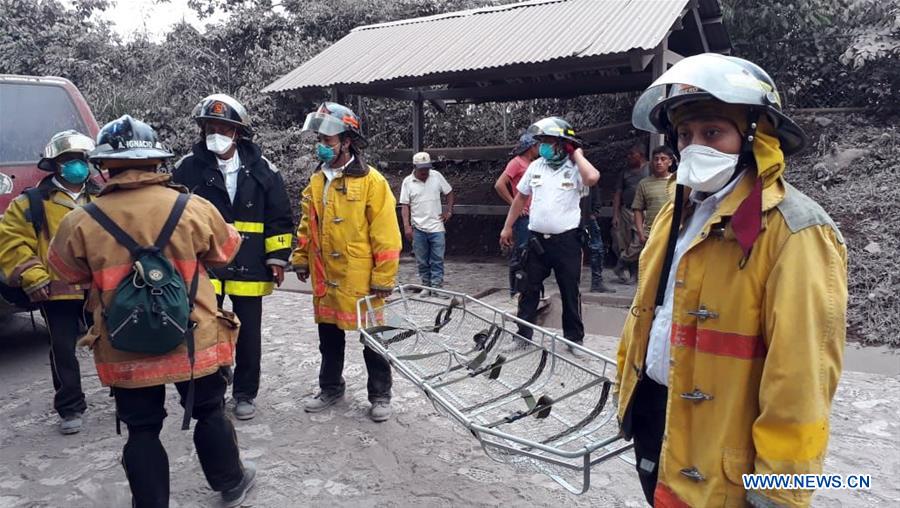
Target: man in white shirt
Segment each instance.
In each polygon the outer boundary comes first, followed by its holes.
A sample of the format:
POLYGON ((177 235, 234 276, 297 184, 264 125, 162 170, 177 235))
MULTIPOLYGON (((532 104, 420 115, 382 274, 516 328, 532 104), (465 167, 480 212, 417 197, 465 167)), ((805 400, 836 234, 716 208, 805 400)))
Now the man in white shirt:
MULTIPOLYGON (((579 286, 582 260, 582 246, 579 231, 581 220, 580 201, 590 187, 598 183, 600 175, 596 168, 586 159, 581 148, 581 141, 570 124, 559 117, 548 117, 533 124, 528 130, 540 143, 540 158, 531 163, 517 186, 518 193, 511 206, 500 239, 501 245, 508 248, 512 245, 512 227, 530 196, 529 229, 531 233, 525 265, 527 283, 518 303, 518 317, 531 323, 535 321, 543 281, 554 271, 562 302, 563 333, 566 339, 577 344, 583 343, 584 332, 581 311, 579 286)), ((532 336, 532 329, 520 328, 519 335, 530 340, 532 336)), ((569 346, 570 351, 577 355, 578 350, 569 346)))
POLYGON ((440 289, 443 285, 444 274, 445 230, 444 223, 451 217, 455 199, 453 189, 440 172, 434 170, 429 154, 425 152, 415 153, 413 158, 414 172, 406 177, 402 184, 400 197, 401 211, 406 238, 412 242, 422 285, 440 289), (447 212, 442 211, 442 195, 447 197, 447 212))

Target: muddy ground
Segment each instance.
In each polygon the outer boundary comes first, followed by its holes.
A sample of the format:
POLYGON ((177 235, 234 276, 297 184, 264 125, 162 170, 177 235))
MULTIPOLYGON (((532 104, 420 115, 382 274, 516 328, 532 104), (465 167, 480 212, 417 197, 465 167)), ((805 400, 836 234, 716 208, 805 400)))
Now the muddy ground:
MULTIPOLYGON (((415 387, 397 376, 394 393, 395 418, 380 425, 368 420, 364 371, 358 342, 349 340, 345 376, 349 384, 346 400, 323 414, 304 414, 301 401, 315 392, 319 357, 309 295, 281 290, 265 300, 263 331, 263 378, 256 419, 235 424, 243 457, 256 462, 260 469, 259 482, 244 506, 278 507, 299 506, 617 506, 643 507, 639 485, 631 465, 617 458, 593 468, 592 490, 582 496, 571 496, 542 474, 522 474, 488 459, 472 439, 454 430, 415 387)), ((31 333, 29 321, 21 319, 2 325, 0 369, 0 463, 0 507, 66 506, 77 507, 129 507, 129 492, 119 460, 125 436, 116 436, 112 400, 99 384, 88 352, 80 351, 88 406, 83 433, 64 437, 56 432, 47 356, 41 333, 31 333)), ((845 371, 835 398, 829 452, 825 468, 828 473, 873 475, 871 491, 818 491, 813 505, 828 507, 897 506, 900 501, 900 382, 900 376, 845 371)), ((188 433, 179 431, 180 408, 170 388, 167 404, 171 416, 162 434, 171 461, 172 507, 216 506, 217 495, 206 486, 188 433)), ((447 284, 468 292, 491 285, 502 285, 505 276, 501 264, 450 263, 447 284)), ((617 338, 593 334, 585 341, 589 347, 612 356, 617 338)), ((497 306, 512 306, 502 290, 485 298, 497 306)), ((403 280, 412 281, 413 264, 402 263, 403 280)))

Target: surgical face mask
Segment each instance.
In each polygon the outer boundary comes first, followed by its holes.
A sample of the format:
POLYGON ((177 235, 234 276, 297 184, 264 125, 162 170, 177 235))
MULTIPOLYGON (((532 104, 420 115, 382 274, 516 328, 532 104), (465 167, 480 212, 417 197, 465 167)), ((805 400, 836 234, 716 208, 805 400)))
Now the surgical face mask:
POLYGON ((69 183, 76 184, 81 184, 85 182, 89 175, 89 166, 85 161, 78 159, 74 159, 60 164, 60 176, 69 183))
POLYGON ((318 160, 324 163, 329 163, 337 157, 337 155, 333 147, 322 143, 316 143, 316 156, 318 160))
POLYGON ((234 141, 231 137, 226 136, 219 134, 208 134, 206 137, 206 146, 209 150, 217 155, 223 155, 230 149, 234 141))
POLYGON ((684 185, 698 192, 714 193, 720 190, 729 182, 735 171, 739 158, 739 154, 727 154, 707 146, 693 144, 680 151, 681 159, 676 175, 676 180, 678 184, 684 185))
POLYGON ((547 143, 541 143, 539 149, 539 155, 543 158, 552 166, 559 167, 567 156, 564 152, 560 153, 555 149, 553 144, 547 143))

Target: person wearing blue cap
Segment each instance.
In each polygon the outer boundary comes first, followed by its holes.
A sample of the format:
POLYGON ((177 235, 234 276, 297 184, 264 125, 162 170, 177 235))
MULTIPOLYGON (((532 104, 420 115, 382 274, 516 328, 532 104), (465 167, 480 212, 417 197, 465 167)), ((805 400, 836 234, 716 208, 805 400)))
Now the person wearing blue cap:
MULTIPOLYGON (((512 204, 515 197, 518 192, 516 187, 530 164, 539 157, 538 149, 539 144, 532 134, 525 132, 519 139, 517 143, 510 153, 513 157, 507 164, 504 170, 495 183, 494 187, 497 193, 508 205, 512 204)), ((530 197, 522 213, 516 220, 513 225, 514 246, 509 253, 509 269, 510 297, 515 298, 518 292, 516 285, 515 273, 519 264, 519 255, 526 246, 529 237, 528 218, 530 201, 530 197)))

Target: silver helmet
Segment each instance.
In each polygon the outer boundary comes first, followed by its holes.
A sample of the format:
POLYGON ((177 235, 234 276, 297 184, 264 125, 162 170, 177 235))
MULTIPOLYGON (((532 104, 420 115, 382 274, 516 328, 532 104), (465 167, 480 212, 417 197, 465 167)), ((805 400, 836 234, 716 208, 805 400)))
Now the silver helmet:
POLYGON ((782 111, 782 100, 773 80, 763 69, 751 62, 740 58, 713 53, 706 53, 684 58, 663 74, 646 89, 636 102, 632 115, 632 124, 639 129, 651 132, 666 133, 671 126, 669 114, 677 106, 694 101, 715 99, 725 103, 759 108, 760 112, 767 116, 776 130, 784 153, 789 154, 799 151, 806 143, 806 136, 802 129, 782 111))
POLYGON ((53 160, 66 153, 80 153, 86 156, 91 151, 95 148, 95 143, 91 138, 74 130, 66 130, 53 135, 44 149, 41 158, 38 163, 38 168, 45 171, 52 172, 56 172, 56 165, 53 160))

